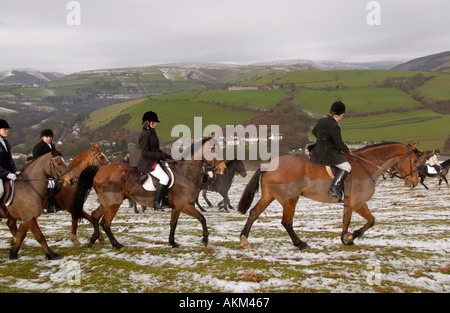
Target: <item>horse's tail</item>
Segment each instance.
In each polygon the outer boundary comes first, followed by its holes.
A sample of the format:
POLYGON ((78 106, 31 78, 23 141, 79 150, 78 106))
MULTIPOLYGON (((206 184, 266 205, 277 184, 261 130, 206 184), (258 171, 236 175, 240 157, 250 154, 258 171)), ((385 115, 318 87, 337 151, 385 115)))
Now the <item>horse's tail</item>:
POLYGON ((87 166, 81 173, 78 182, 76 190, 74 196, 74 200, 72 214, 72 219, 81 219, 83 216, 82 211, 83 213, 83 206, 89 192, 93 185, 93 180, 99 169, 99 166, 87 166))
POLYGON ((261 169, 258 169, 253 176, 247 185, 239 202, 238 209, 239 213, 245 214, 250 207, 253 201, 255 193, 259 188, 260 181, 260 177, 262 173, 261 169))

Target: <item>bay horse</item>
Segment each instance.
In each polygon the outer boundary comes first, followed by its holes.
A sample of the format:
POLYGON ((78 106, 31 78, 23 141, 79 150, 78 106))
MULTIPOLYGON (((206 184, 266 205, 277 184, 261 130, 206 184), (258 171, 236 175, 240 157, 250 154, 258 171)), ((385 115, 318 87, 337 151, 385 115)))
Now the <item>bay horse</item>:
MULTIPOLYGON (((97 165, 105 165, 110 163, 99 147, 97 143, 92 143, 90 148, 80 154, 73 160, 69 163, 68 167, 74 176, 78 178, 83 170, 88 166, 97 165)), ((54 195, 55 200, 61 209, 65 210, 72 214, 73 206, 74 196, 77 185, 77 183, 67 186, 62 186, 60 191, 54 195)), ((72 225, 70 239, 75 244, 80 244, 77 238, 78 219, 72 218, 72 225)), ((91 215, 82 210, 83 217, 93 223, 91 215)))
POLYGON ((57 259, 60 257, 51 250, 47 243, 45 238, 41 231, 37 221, 42 212, 43 205, 49 178, 53 178, 57 180, 62 181, 63 185, 69 185, 75 183, 75 178, 72 174, 61 156, 57 155, 55 150, 43 155, 29 163, 23 170, 14 183, 14 193, 12 201, 7 210, 7 224, 13 236, 12 246, 10 252, 10 259, 17 259, 20 247, 27 233, 29 228, 36 239, 41 245, 48 259, 57 259), (17 220, 22 220, 18 229, 17 228, 17 220))
MULTIPOLYGON (((202 182, 200 186, 202 193, 203 198, 210 208, 212 205, 208 198, 206 197, 207 191, 211 191, 218 192, 223 198, 223 200, 219 202, 218 207, 227 211, 229 210, 227 208, 234 209, 232 205, 230 204, 230 200, 228 196, 228 192, 235 177, 236 173, 240 174, 242 177, 246 177, 246 172, 245 167, 242 161, 235 159, 236 160, 225 161, 227 169, 223 175, 218 175, 215 180, 210 184, 202 182)), ((198 197, 196 203, 202 212, 206 212, 200 204, 199 205, 198 197)))
MULTIPOLYGON (((242 214, 246 213, 252 203, 255 193, 261 183, 261 197, 251 211, 244 227, 240 235, 240 243, 242 248, 249 248, 248 237, 252 224, 271 202, 276 199, 283 207, 282 224, 290 236, 293 244, 302 250, 310 247, 305 242, 301 241, 293 229, 293 219, 296 205, 300 196, 326 203, 337 203, 339 199, 329 197, 328 193, 332 180, 324 166, 317 165, 304 158, 288 155, 277 158, 274 163, 279 165, 272 171, 262 171, 258 169, 247 185, 240 200, 238 209, 242 214)), ((406 145, 390 142, 365 147, 356 151, 351 155, 347 155, 352 166, 352 170, 344 184, 344 192, 347 198, 343 200, 344 205, 343 222, 341 237, 342 243, 346 245, 353 244, 354 239, 363 235, 365 231, 374 225, 375 219, 367 206, 366 202, 371 199, 375 191, 376 179, 384 172, 394 166, 403 178, 410 177, 414 187, 418 184, 418 176, 416 168, 416 156, 413 152, 417 145, 406 145), (348 233, 351 217, 353 210, 367 220, 365 225, 352 233, 348 233)))
MULTIPOLYGON (((155 192, 146 190, 135 181, 142 175, 136 168, 124 163, 112 163, 101 167, 95 166, 87 167, 81 174, 75 195, 73 217, 78 218, 82 217, 81 213, 84 202, 91 187, 93 187, 101 204, 92 214, 94 228, 94 232, 89 241, 89 245, 94 244, 99 235, 99 221, 101 217, 101 225, 114 248, 122 249, 123 245, 116 240, 111 230, 111 223, 124 199, 127 198, 144 206, 153 207, 155 192)), ((210 138, 204 138, 198 151, 191 150, 195 154, 188 160, 170 163, 175 179, 175 183, 168 191, 168 200, 171 212, 169 243, 174 247, 179 247, 174 238, 175 231, 180 213, 182 212, 199 220, 203 229, 203 243, 207 246, 209 233, 207 227, 206 220, 202 214, 196 210, 194 204, 199 192, 199 187, 201 179, 201 170, 203 162, 207 163, 220 173, 224 172, 226 168, 225 163, 215 150, 217 144, 210 138), (210 155, 206 159, 205 155, 210 155)))
POLYGON ((420 183, 428 190, 430 189, 424 183, 424 179, 427 177, 439 177, 439 188, 443 179, 449 188, 450 188, 449 184, 447 180, 446 176, 448 173, 450 165, 450 159, 448 159, 441 164, 442 169, 439 174, 429 174, 427 169, 427 165, 422 165, 417 167, 418 173, 420 179, 420 183))

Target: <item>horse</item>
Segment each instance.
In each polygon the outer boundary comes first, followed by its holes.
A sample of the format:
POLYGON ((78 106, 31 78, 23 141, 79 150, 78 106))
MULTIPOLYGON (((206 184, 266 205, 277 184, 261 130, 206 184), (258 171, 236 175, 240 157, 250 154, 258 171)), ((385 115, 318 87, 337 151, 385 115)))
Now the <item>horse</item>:
MULTIPOLYGON (((300 196, 326 203, 336 203, 341 200, 327 196, 332 182, 332 179, 323 166, 312 163, 308 159, 291 155, 286 155, 272 161, 269 165, 270 171, 257 170, 244 190, 237 210, 244 215, 252 203, 255 194, 261 183, 261 197, 252 209, 245 225, 240 235, 240 244, 242 248, 250 248, 248 237, 252 224, 271 202, 276 199, 283 207, 282 224, 290 236, 293 244, 301 250, 309 248, 308 244, 300 240, 293 228, 293 218, 296 205, 300 196)), ((413 152, 417 145, 410 144, 406 145, 390 142, 363 147, 350 155, 346 154, 352 166, 352 170, 344 184, 344 193, 347 198, 343 200, 344 208, 341 238, 342 243, 346 245, 352 245, 354 240, 364 234, 368 229, 374 225, 375 219, 367 206, 366 202, 371 199, 375 191, 376 179, 383 173, 392 167, 396 168, 403 178, 410 177, 414 187, 418 184, 418 176, 415 163, 417 157, 413 152), (365 225, 352 233, 348 233, 352 212, 355 211, 368 221, 365 225)))
MULTIPOLYGON (((96 165, 105 165, 110 163, 99 147, 97 143, 92 143, 90 148, 78 155, 68 166, 70 170, 75 177, 79 177, 81 173, 87 166, 96 165)), ((61 209, 65 210, 72 214, 73 206, 74 196, 77 185, 77 183, 69 186, 62 186, 60 191, 54 195, 55 200, 61 209)), ((77 245, 81 243, 77 239, 77 235, 78 219, 72 219, 72 225, 70 238, 73 243, 77 245)), ((92 216, 83 210, 82 215, 92 223, 92 216)))
MULTIPOLYGON (((101 204, 92 214, 94 228, 94 232, 88 244, 93 246, 99 235, 99 221, 102 217, 101 224, 113 247, 121 250, 124 246, 116 240, 111 230, 111 223, 124 199, 127 198, 144 206, 152 207, 155 195, 154 191, 147 191, 135 181, 142 175, 136 168, 124 163, 112 163, 101 167, 95 166, 87 167, 81 174, 75 195, 73 217, 79 219, 81 215, 83 204, 91 187, 93 187, 101 204)), ((201 148, 194 152, 194 157, 178 162, 169 162, 175 178, 174 184, 168 191, 168 200, 171 212, 169 243, 175 248, 179 246, 175 241, 175 232, 179 216, 182 212, 199 220, 203 229, 203 243, 207 246, 209 233, 207 227, 206 220, 202 214, 196 210, 194 204, 199 192, 199 187, 201 179, 201 170, 203 162, 209 163, 218 173, 223 173, 226 168, 225 162, 219 156, 215 150, 216 143, 210 138, 203 138, 201 148), (209 154, 209 158, 204 157, 209 154)), ((197 147, 194 143, 191 147, 197 147)))
MULTIPOLYGON (((207 203, 209 207, 213 206, 206 196, 208 190, 211 191, 218 192, 224 199, 218 203, 219 209, 224 209, 228 212, 228 208, 234 209, 232 205, 230 204, 230 200, 228 196, 228 192, 234 179, 235 174, 238 173, 243 177, 247 176, 244 164, 241 160, 229 160, 231 161, 226 161, 227 171, 222 175, 217 176, 215 180, 210 184, 202 182, 200 188, 202 192, 202 196, 207 203)), ((196 203, 202 212, 206 212, 200 204, 199 205, 198 197, 196 203)))
POLYGON ((12 246, 10 252, 10 259, 17 259, 20 247, 27 233, 29 228, 36 239, 41 245, 48 259, 51 260, 61 258, 57 254, 52 251, 48 245, 44 236, 41 231, 37 221, 42 212, 43 205, 49 178, 53 178, 62 182, 63 185, 70 185, 75 182, 75 178, 66 165, 62 157, 57 155, 55 150, 43 155, 29 163, 23 170, 14 183, 14 193, 11 204, 7 207, 7 224, 13 236, 12 246), (17 228, 17 220, 22 220, 18 229, 17 228))
POLYGON ((417 167, 418 173, 420 179, 420 183, 428 190, 430 189, 424 184, 424 179, 427 177, 439 177, 439 188, 443 179, 447 185, 448 188, 450 188, 449 184, 447 180, 446 176, 449 170, 450 164, 450 159, 448 159, 441 164, 442 169, 439 174, 429 174, 427 169, 427 165, 422 165, 417 167))

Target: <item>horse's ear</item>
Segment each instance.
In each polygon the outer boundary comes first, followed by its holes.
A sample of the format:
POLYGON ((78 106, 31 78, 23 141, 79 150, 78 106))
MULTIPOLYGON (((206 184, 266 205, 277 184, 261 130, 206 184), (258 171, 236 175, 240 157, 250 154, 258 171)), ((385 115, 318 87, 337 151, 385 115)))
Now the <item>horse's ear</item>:
POLYGON ((57 152, 56 149, 53 148, 51 151, 52 157, 56 157, 57 156, 57 152))
POLYGON ((99 142, 94 142, 96 143, 91 143, 93 149, 94 148, 95 150, 95 148, 99 148, 98 143, 99 142))
POLYGON ((415 150, 417 147, 419 143, 418 142, 411 145, 411 150, 415 150))

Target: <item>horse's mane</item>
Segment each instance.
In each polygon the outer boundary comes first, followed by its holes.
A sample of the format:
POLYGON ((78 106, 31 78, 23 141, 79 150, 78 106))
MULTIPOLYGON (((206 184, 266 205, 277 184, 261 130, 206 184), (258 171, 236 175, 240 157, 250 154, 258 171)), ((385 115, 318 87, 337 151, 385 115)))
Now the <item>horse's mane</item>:
POLYGON ((398 142, 381 142, 383 143, 371 144, 373 145, 368 145, 357 150, 354 152, 362 152, 369 149, 383 146, 387 145, 396 144, 401 144, 398 142))
POLYGON ((442 163, 441 166, 443 168, 448 168, 446 167, 450 166, 450 159, 448 159, 442 163))
MULTIPOLYGON (((193 155, 195 152, 195 148, 197 148, 197 145, 200 140, 199 141, 193 142, 191 145, 190 149, 185 150, 182 155, 182 159, 184 160, 189 157, 193 155)), ((201 141, 201 147, 207 141, 211 139, 212 138, 204 137, 203 137, 201 141)))

